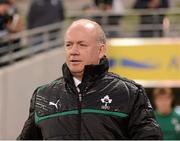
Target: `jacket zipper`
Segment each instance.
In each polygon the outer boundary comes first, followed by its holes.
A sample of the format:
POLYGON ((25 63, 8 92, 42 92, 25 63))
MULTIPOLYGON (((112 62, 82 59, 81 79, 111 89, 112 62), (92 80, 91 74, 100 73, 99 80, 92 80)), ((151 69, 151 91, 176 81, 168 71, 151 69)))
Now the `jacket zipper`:
POLYGON ((80 92, 78 92, 78 96, 79 102, 78 108, 79 122, 78 127, 79 133, 78 131, 79 135, 78 139, 81 139, 81 122, 82 118, 81 115, 82 117, 81 113, 82 101, 82 93, 80 92))
POLYGON ((81 105, 82 99, 82 94, 80 93, 78 95, 79 97, 79 101, 81 105))

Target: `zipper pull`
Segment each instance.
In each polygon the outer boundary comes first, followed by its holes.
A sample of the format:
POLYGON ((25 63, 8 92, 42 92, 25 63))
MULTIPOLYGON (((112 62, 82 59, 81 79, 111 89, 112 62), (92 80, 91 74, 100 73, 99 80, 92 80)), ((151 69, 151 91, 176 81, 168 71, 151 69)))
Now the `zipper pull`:
POLYGON ((82 95, 83 94, 79 93, 79 100, 81 103, 82 99, 82 95))

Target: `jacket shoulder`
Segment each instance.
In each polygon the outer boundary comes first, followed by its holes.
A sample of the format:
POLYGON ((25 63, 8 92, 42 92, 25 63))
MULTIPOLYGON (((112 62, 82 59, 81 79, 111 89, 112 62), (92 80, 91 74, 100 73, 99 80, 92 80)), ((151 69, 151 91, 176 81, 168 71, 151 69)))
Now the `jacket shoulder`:
MULTIPOLYGON (((60 94, 61 94, 65 93, 63 91, 65 86, 64 84, 64 80, 62 76, 61 78, 59 78, 47 84, 41 86, 36 89, 33 95, 32 101, 34 106, 35 111, 38 116, 43 116, 53 113, 55 109, 50 108, 51 109, 47 109, 47 107, 49 107, 49 103, 50 101, 54 101, 55 100, 56 102, 58 98, 59 100, 60 94)), ((37 118, 36 120, 35 118, 35 122, 38 122, 37 118)))
POLYGON ((143 89, 142 85, 139 84, 132 80, 125 77, 123 77, 117 74, 110 72, 108 72, 108 76, 111 77, 113 78, 111 79, 115 79, 120 83, 124 84, 127 89, 131 91, 134 91, 135 94, 137 90, 139 90, 143 92, 144 91, 144 87, 143 89))
POLYGON ((59 78, 51 82, 44 85, 38 87, 35 91, 38 93, 46 92, 48 90, 55 89, 63 85, 64 83, 64 78, 62 77, 59 78))

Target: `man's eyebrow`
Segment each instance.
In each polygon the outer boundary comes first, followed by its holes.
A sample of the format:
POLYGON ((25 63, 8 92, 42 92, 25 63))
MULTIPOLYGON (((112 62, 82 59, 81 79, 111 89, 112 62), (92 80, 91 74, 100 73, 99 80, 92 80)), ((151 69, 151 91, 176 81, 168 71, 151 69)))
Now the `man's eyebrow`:
POLYGON ((72 43, 72 41, 65 41, 65 43, 72 43))
MULTIPOLYGON (((83 43, 89 43, 86 41, 79 41, 77 42, 78 44, 83 43)), ((73 43, 73 41, 66 40, 65 43, 73 43)))
POLYGON ((86 41, 79 41, 76 43, 89 43, 86 41))

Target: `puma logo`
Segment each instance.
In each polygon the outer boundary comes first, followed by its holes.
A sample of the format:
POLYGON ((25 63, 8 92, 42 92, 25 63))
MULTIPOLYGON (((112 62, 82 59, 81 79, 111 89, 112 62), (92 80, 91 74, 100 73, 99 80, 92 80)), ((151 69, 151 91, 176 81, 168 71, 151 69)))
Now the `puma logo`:
POLYGON ((56 103, 52 102, 49 102, 49 105, 52 105, 56 107, 56 109, 58 109, 58 105, 57 104, 59 103, 60 99, 59 100, 58 99, 56 103))

